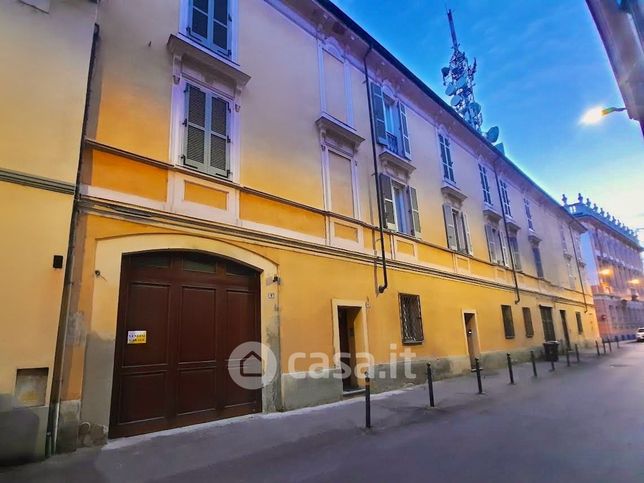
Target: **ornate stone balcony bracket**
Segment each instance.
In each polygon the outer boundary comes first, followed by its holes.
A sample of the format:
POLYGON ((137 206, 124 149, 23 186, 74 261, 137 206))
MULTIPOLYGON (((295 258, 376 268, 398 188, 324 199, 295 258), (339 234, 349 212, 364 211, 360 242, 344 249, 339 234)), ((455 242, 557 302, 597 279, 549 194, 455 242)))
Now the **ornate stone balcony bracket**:
POLYGON ((359 135, 355 129, 325 113, 323 113, 316 121, 316 125, 320 133, 321 140, 324 144, 328 144, 351 154, 357 152, 358 148, 365 139, 359 135))
POLYGON ((446 199, 451 199, 459 204, 461 204, 468 197, 459 188, 452 184, 445 181, 442 181, 441 191, 443 195, 446 199))
POLYGON ((182 34, 170 34, 167 45, 168 49, 173 55, 182 59, 186 58, 201 65, 205 69, 213 73, 223 77, 234 85, 237 92, 241 91, 252 77, 241 70, 239 65, 212 52, 182 34))

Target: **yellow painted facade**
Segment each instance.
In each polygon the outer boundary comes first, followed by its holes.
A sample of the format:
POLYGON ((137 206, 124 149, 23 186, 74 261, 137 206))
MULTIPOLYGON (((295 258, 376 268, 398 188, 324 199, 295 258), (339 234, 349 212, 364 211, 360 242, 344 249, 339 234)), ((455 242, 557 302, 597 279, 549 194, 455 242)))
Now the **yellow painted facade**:
POLYGON ((87 78, 97 5, 79 0, 60 2, 2 2, 0 17, 0 58, 5 67, 0 78, 2 97, 0 145, 0 215, 2 235, 0 294, 0 429, 0 463, 29 460, 44 455, 51 395, 55 384, 54 371, 70 227, 87 87, 87 78))
MULTIPOLYGON (((145 7, 122 0, 112 0, 99 5, 100 44, 91 90, 88 126, 81 165, 80 214, 75 246, 72 297, 66 323, 68 332, 80 335, 69 340, 63 366, 65 411, 61 411, 59 439, 66 449, 75 445, 79 427, 83 422, 108 434, 122 256, 154 250, 193 250, 225 257, 255 268, 260 274, 261 341, 279 357, 279 374, 262 392, 263 411, 283 410, 342 399, 342 381, 330 378, 299 377, 315 364, 317 373, 337 373, 334 357, 339 350, 338 308, 349 308, 354 317, 355 350, 372 354, 372 371, 391 362, 391 345, 414 352, 413 370, 417 375, 430 360, 444 377, 469 371, 471 350, 489 366, 501 363, 508 351, 521 358, 545 341, 539 307, 552 308, 557 339, 564 339, 560 311, 566 311, 571 344, 588 344, 597 337, 597 324, 581 266, 562 249, 561 232, 570 247, 580 227, 566 212, 496 150, 465 126, 381 48, 369 50, 364 33, 353 31, 350 22, 326 2, 245 0, 230 1, 229 53, 213 52, 189 34, 190 1, 159 0, 153 17, 145 7), (185 97, 190 85, 227 102, 226 171, 218 174, 187 166, 185 97), (372 134, 363 60, 366 54, 370 81, 376 82, 397 106, 404 104, 410 151, 406 156, 384 149, 372 134), (401 194, 395 226, 383 231, 388 285, 382 294, 383 268, 372 142, 379 173, 388 175, 401 194), (491 260, 485 225, 514 226, 522 271, 515 271, 491 260), (403 345, 400 294, 419 295, 423 337, 414 344, 403 345), (467 215, 467 250, 451 249, 444 217, 445 204, 467 215), (445 184, 438 133, 450 139, 455 182, 445 184), (504 223, 494 173, 506 183, 513 217, 504 223), (487 165, 492 203, 485 204, 478 164, 487 165), (515 335, 505 334, 500 305, 511 306, 515 335), (522 308, 530 308, 535 334, 526 336, 522 308), (413 219, 408 187, 415 188, 418 204, 416 225, 413 219), (544 274, 538 277, 533 246, 540 248, 544 274), (474 320, 473 346, 468 349, 466 320, 474 320), (529 200, 534 230, 530 230, 523 199, 529 200), (577 331, 575 312, 582 314, 583 333, 577 331), (316 353, 323 353, 331 362, 320 365, 316 353)), ((376 391, 399 386, 409 381, 396 377, 373 381, 376 391)))

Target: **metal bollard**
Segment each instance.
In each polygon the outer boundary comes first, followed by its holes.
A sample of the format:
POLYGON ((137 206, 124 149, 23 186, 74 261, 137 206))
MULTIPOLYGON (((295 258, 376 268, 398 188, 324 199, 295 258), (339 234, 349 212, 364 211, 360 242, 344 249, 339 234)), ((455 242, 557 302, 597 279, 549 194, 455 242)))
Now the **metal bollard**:
POLYGON ((580 363, 580 356, 579 349, 577 344, 575 344, 575 351, 577 363, 580 363))
POLYGON ((612 352, 612 345, 611 340, 612 339, 608 338, 608 343, 610 352, 612 352))
POLYGON ((549 361, 551 362, 551 367, 550 371, 552 372, 555 371, 555 364, 554 360, 549 361))
POLYGON ((570 351, 566 350, 566 359, 567 367, 570 367, 570 351))
POLYGON ((430 403, 430 407, 435 407, 434 394, 433 381, 433 377, 432 373, 431 364, 427 362, 427 377, 429 396, 430 403))
POLYGON ((619 341, 619 337, 617 336, 615 336, 615 340, 616 342, 617 348, 620 348, 619 341))
POLYGON ((475 358, 475 369, 477 378, 478 390, 478 394, 483 394, 482 382, 481 377, 481 373, 480 362, 478 358, 475 358))
POLYGON ((370 395, 370 378, 367 371, 365 374, 365 405, 366 403, 365 412, 365 424, 366 428, 371 428, 371 418, 370 395))
POLYGON ((513 385, 515 384, 511 357, 510 352, 506 354, 509 374, 510 384, 513 385))
POLYGON ((531 357, 532 368, 534 377, 536 378, 538 377, 536 363, 534 351, 530 351, 531 357))
POLYGON ((605 356, 607 352, 606 349, 606 343, 605 339, 602 339, 603 353, 605 356))
POLYGON ((599 358, 601 354, 600 353, 599 346, 597 341, 595 341, 597 355, 599 358))

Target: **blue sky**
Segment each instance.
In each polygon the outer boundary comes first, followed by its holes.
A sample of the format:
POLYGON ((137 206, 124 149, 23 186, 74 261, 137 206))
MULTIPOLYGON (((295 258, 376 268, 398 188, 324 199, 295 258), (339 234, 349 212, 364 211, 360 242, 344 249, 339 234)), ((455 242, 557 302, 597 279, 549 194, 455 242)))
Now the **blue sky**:
MULTIPOLYGON (((478 64, 475 93, 477 101, 483 105, 484 129, 498 124, 507 154, 558 201, 564 192, 574 198, 579 191, 633 228, 644 228, 644 143, 639 126, 623 113, 612 114, 597 125, 579 125, 579 118, 588 108, 596 106, 623 106, 622 100, 595 25, 583 0, 536 0, 516 2, 505 0, 333 0, 439 94, 445 98, 440 68, 447 63, 451 54, 451 43, 445 8, 446 4, 453 10, 459 42, 471 61, 476 56, 478 64)), ((640 239, 644 239, 644 231, 640 231, 640 239)))

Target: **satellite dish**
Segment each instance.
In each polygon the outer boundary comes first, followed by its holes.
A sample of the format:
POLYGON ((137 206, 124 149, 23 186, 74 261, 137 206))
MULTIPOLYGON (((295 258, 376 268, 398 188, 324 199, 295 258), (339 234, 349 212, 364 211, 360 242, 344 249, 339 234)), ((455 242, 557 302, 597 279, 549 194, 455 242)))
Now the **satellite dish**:
POLYGON ((462 99, 463 98, 459 95, 455 95, 451 100, 451 105, 454 107, 461 103, 462 99))
POLYGON ((481 108, 480 104, 474 102, 470 104, 470 110, 472 114, 472 116, 476 116, 481 112, 481 108))
POLYGON ((505 155, 504 143, 499 143, 495 145, 495 148, 500 152, 505 155))
POLYGON ((456 89, 460 89, 464 88, 467 84, 467 77, 463 76, 456 80, 455 85, 456 89))
POLYGON ((451 96, 455 94, 456 89, 454 84, 450 83, 447 87, 445 93, 447 94, 445 95, 451 96))
POLYGON ((443 67, 441 70, 442 76, 445 77, 449 74, 450 70, 450 68, 448 67, 443 67))
POLYGON ((499 129, 496 125, 488 130, 485 136, 487 140, 491 143, 495 143, 498 139, 499 135, 499 129))
POLYGON ((464 113, 464 119, 469 122, 471 121, 472 117, 472 116, 469 110, 466 110, 464 113))

